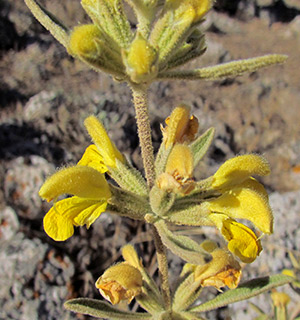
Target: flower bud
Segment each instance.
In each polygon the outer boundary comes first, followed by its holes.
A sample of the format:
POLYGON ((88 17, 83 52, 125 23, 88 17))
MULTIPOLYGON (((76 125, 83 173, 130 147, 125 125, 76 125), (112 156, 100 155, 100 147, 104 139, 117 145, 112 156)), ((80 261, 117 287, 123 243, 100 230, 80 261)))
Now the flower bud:
POLYGON ((146 82, 152 79, 157 73, 156 60, 157 62, 157 54, 155 49, 149 44, 147 40, 143 38, 139 33, 136 37, 132 42, 128 52, 124 54, 125 63, 127 72, 131 79, 135 83, 139 83, 146 82))
POLYGON ((102 276, 98 278, 95 284, 99 290, 102 296, 113 304, 117 304, 121 301, 126 299, 129 304, 133 298, 141 293, 143 280, 140 271, 136 268, 124 262, 115 265, 106 270, 102 276))
POLYGON ((123 156, 110 139, 104 127, 100 121, 94 116, 89 116, 84 122, 89 134, 97 147, 105 165, 115 168, 116 166, 116 160, 123 162, 125 161, 123 156))
POLYGON ((271 296, 274 306, 278 308, 284 308, 288 305, 290 301, 290 297, 286 293, 275 291, 274 290, 271 294, 271 296))
POLYGON ((212 260, 208 263, 202 266, 197 266, 194 271, 195 281, 200 281, 202 287, 212 286, 220 290, 221 287, 227 286, 232 289, 237 287, 240 280, 241 274, 241 268, 238 262, 228 250, 216 248, 211 252, 212 260))
POLYGON ((190 142, 194 140, 196 135, 198 131, 199 124, 198 123, 198 119, 192 115, 190 117, 190 107, 183 104, 175 108, 169 117, 165 120, 166 124, 165 128, 161 127, 163 135, 163 142, 166 148, 177 143, 190 142))
POLYGON ((166 166, 165 172, 160 175, 157 180, 157 184, 160 189, 170 192, 180 193, 187 194, 193 190, 195 182, 192 178, 193 168, 193 157, 191 151, 188 146, 180 144, 176 144, 172 150, 169 156, 166 166))
POLYGON ((70 38, 69 49, 70 53, 79 56, 100 56, 100 48, 96 41, 97 38, 101 38, 101 31, 97 26, 92 24, 84 25, 75 27, 72 33, 70 38))

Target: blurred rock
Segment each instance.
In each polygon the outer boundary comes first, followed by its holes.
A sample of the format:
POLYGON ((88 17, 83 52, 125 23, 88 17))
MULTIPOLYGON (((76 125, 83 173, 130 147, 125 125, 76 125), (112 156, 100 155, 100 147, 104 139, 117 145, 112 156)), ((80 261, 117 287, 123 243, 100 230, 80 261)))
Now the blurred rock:
POLYGON ((19 216, 28 219, 34 219, 38 218, 43 207, 43 203, 38 194, 38 192, 45 179, 49 174, 54 172, 54 166, 46 161, 46 160, 40 157, 32 155, 27 158, 19 157, 13 160, 7 165, 8 169, 4 181, 4 192, 7 202, 11 204, 18 212, 19 216))
POLYGON ((3 241, 7 241, 13 237, 17 232, 19 229, 20 225, 16 212, 10 207, 6 207, 0 211, 0 240, 3 241))
POLYGON ((43 243, 38 239, 26 239, 22 233, 18 233, 8 241, 5 239, 0 238, 0 261, 1 265, 0 282, 0 302, 2 307, 0 311, 0 319, 25 320, 46 320, 69 319, 70 312, 64 310, 62 305, 64 301, 72 296, 71 278, 74 274, 74 266, 68 257, 62 257, 55 254, 53 250, 49 250, 49 246, 43 243))

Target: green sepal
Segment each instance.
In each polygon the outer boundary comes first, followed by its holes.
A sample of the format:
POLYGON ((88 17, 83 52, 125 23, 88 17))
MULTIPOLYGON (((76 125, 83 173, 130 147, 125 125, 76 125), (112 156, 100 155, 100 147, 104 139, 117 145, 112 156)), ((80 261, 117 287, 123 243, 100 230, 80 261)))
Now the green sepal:
POLYGON ((166 10, 162 17, 158 19, 153 28, 150 35, 150 43, 155 47, 157 46, 159 49, 159 70, 164 69, 170 57, 174 54, 175 50, 183 44, 191 32, 191 26, 193 21, 193 17, 186 17, 186 19, 179 21, 179 17, 183 12, 183 8, 179 7, 176 11, 170 10, 166 10))
POLYGON ((261 316, 261 319, 269 319, 268 315, 266 315, 264 311, 259 307, 253 303, 252 302, 248 302, 248 305, 256 312, 260 315, 258 318, 255 319, 260 319, 261 316))
POLYGON ((229 304, 249 299, 273 288, 292 282, 293 278, 288 276, 279 274, 268 277, 253 279, 241 285, 237 289, 229 290, 224 293, 219 295, 215 298, 198 306, 192 308, 187 311, 191 312, 205 312, 213 310, 218 308, 223 307, 229 304))
POLYGON ((168 158, 172 149, 172 146, 170 146, 166 149, 165 145, 163 142, 160 146, 160 147, 156 156, 155 163, 155 167, 156 177, 157 177, 162 173, 164 172, 168 158))
POLYGON ((253 320, 273 320, 267 315, 261 315, 257 317, 253 320))
POLYGON ((118 45, 122 48, 127 48, 131 41, 133 37, 130 26, 129 22, 124 12, 123 4, 121 0, 109 1, 111 0, 97 0, 91 4, 81 3, 84 9, 93 21, 95 24, 99 26, 101 30, 104 30, 106 34, 110 35, 118 45))
POLYGON ((185 201, 185 198, 177 199, 174 203, 173 207, 169 210, 167 215, 163 218, 167 221, 173 224, 179 225, 198 226, 202 226, 204 225, 209 226, 213 225, 207 217, 209 213, 204 206, 203 208, 199 203, 199 199, 197 196, 197 200, 193 201, 192 197, 188 200, 191 202, 185 202, 183 203, 179 200, 185 201))
POLYGON ((119 216, 123 216, 131 218, 135 220, 144 220, 145 215, 151 211, 147 198, 138 195, 131 192, 117 187, 110 184, 110 190, 112 194, 111 198, 108 200, 108 204, 106 210, 108 212, 119 215, 119 216))
POLYGON ((193 313, 185 312, 181 312, 180 315, 181 315, 183 319, 188 320, 207 320, 207 319, 202 317, 198 315, 196 315, 193 313))
POLYGON ((169 70, 180 66, 188 62, 189 61, 194 59, 204 54, 207 48, 206 46, 204 34, 198 29, 195 29, 188 38, 185 43, 183 43, 181 47, 177 49, 177 50, 174 55, 169 58, 167 65, 166 70, 169 70))
POLYGON ((137 296, 135 297, 137 302, 139 303, 141 307, 151 314, 160 313, 164 310, 163 301, 162 297, 157 295, 153 288, 151 287, 146 283, 144 283, 143 286, 143 292, 137 296))
POLYGON ((123 81, 126 77, 125 68, 122 62, 120 54, 112 50, 109 39, 104 39, 104 33, 102 33, 103 39, 97 38, 95 42, 97 46, 97 53, 88 54, 82 55, 75 55, 70 51, 69 53, 79 59, 83 62, 87 64, 96 71, 100 71, 111 74, 113 76, 123 81))
POLYGON ((31 11, 35 17, 54 37, 57 40, 65 47, 67 48, 69 40, 69 29, 56 17, 37 1, 33 0, 25 0, 25 2, 28 7, 31 11))
POLYGON ((195 281, 195 278, 193 273, 191 273, 182 281, 175 292, 173 299, 172 308, 173 310, 178 311, 183 311, 185 310, 194 303, 201 293, 202 289, 200 281, 195 281))
POLYGON ((142 196, 147 196, 148 194, 148 188, 145 180, 139 171, 134 168, 127 162, 124 163, 116 159, 116 168, 110 168, 109 171, 110 176, 116 181, 121 188, 139 195, 142 196))
POLYGON ((94 299, 84 298, 78 298, 76 299, 69 300, 64 303, 64 307, 68 310, 78 313, 89 315, 98 318, 102 319, 121 320, 134 320, 151 319, 151 315, 147 313, 128 312, 120 310, 104 301, 94 299))
POLYGON ((178 256, 184 260, 190 263, 198 265, 206 263, 211 260, 211 255, 204 251, 200 245, 188 237, 174 234, 168 229, 166 224, 163 220, 159 220, 154 224, 157 229, 162 241, 167 248, 171 250, 174 254, 178 256))
POLYGON ((194 167, 196 167, 199 162, 203 157, 205 155, 213 140, 215 132, 215 128, 210 128, 205 132, 192 143, 190 144, 190 148, 193 155, 194 161, 194 167))
POLYGON ((254 72, 262 68, 267 67, 273 65, 284 63, 287 59, 287 55, 273 54, 263 56, 254 58, 238 60, 230 62, 209 67, 191 70, 175 71, 167 71, 159 73, 157 77, 158 80, 178 79, 189 80, 219 80, 227 78, 234 77, 242 75, 246 73, 254 72))
POLYGON ((156 185, 151 189, 150 194, 150 201, 151 207, 154 213, 155 213, 159 216, 163 216, 164 214, 168 212, 174 203, 176 196, 176 194, 167 192, 159 188, 156 185))

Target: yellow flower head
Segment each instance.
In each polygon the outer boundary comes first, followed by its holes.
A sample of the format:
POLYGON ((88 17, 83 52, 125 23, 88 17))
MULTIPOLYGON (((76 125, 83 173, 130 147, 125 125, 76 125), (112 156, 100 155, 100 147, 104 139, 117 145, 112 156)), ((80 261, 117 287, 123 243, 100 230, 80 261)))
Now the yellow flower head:
POLYGON ((100 121, 94 116, 89 116, 84 123, 86 127, 88 132, 92 138, 93 141, 97 147, 98 151, 102 158, 105 165, 109 167, 116 168, 116 161, 125 162, 125 160, 123 156, 110 139, 104 127, 100 121))
POLYGON ((78 165, 60 170, 46 180, 39 192, 40 196, 48 201, 55 200, 61 195, 70 193, 73 197, 65 199, 55 202, 53 206, 44 217, 44 228, 47 234, 56 241, 64 241, 73 235, 74 231, 74 226, 81 226, 86 225, 88 229, 92 223, 99 217, 101 213, 105 211, 107 205, 107 201, 111 196, 109 186, 104 177, 103 172, 107 170, 102 161, 100 156, 97 162, 97 153, 93 152, 93 147, 89 147, 79 162, 82 165, 78 165))
POLYGON ((202 287, 212 286, 220 290, 221 287, 227 286, 231 289, 236 288, 240 280, 241 276, 241 267, 237 260, 233 256, 228 250, 217 248, 213 249, 215 250, 209 251, 212 256, 212 260, 208 263, 202 266, 196 266, 194 270, 195 281, 200 281, 202 287))
POLYGON ((121 301, 126 299, 129 304, 133 298, 138 295, 142 292, 142 285, 143 283, 142 276, 139 270, 131 265, 124 262, 115 265, 106 270, 102 276, 98 278, 95 285, 99 290, 102 296, 113 304, 117 304, 121 301))
POLYGON ((182 194, 187 194, 193 190, 195 182, 192 178, 193 168, 193 157, 191 151, 187 145, 180 144, 176 144, 173 148, 169 156, 166 166, 165 172, 160 175, 157 180, 157 184, 160 189, 165 190, 169 192, 181 193, 182 194))
POLYGON ((165 120, 166 124, 165 128, 161 127, 163 135, 163 142, 166 148, 170 147, 176 143, 190 142, 194 140, 198 131, 199 124, 198 123, 198 119, 192 115, 190 117, 190 107, 182 104, 174 109, 170 116, 165 120))

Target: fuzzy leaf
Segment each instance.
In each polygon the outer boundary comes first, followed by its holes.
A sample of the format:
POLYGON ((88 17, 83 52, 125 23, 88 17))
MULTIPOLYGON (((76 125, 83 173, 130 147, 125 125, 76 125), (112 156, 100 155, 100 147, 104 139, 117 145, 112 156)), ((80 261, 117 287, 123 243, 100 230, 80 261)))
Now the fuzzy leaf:
POLYGON ((89 315, 98 318, 102 319, 121 320, 134 320, 147 319, 151 319, 151 315, 147 313, 136 313, 119 310, 113 306, 103 301, 94 299, 82 298, 75 299, 69 300, 64 303, 64 307, 68 310, 78 313, 89 315))
POLYGON ((132 167, 130 164, 121 162, 122 161, 116 161, 117 169, 111 168, 110 170, 110 174, 113 179, 118 183, 120 187, 124 189, 142 196, 146 196, 148 194, 148 190, 147 185, 145 180, 139 171, 132 167))
POLYGON ((197 265, 202 264, 211 260, 211 256, 207 252, 203 250, 199 244, 188 237, 179 235, 176 235, 170 231, 164 221, 162 220, 156 222, 155 225, 157 229, 163 243, 169 249, 176 255, 188 262, 197 265))
POLYGON ((65 47, 67 47, 69 41, 68 28, 61 22, 43 6, 38 2, 34 0, 25 0, 25 2, 28 7, 31 11, 37 20, 48 30, 49 30, 52 35, 65 47))
POLYGON ((215 129, 213 128, 209 128, 208 130, 193 142, 190 146, 194 159, 194 168, 206 153, 208 149, 212 142, 215 133, 215 129))
POLYGON ((204 312, 216 309, 227 305, 233 303, 240 301, 249 299, 273 288, 292 282, 293 278, 283 275, 273 275, 273 276, 254 279, 247 282, 241 285, 237 289, 229 290, 224 293, 219 295, 215 298, 198 306, 194 307, 189 310, 191 312, 204 312))
POLYGON ((243 74, 256 71, 262 68, 277 64, 284 63, 287 59, 287 55, 273 54, 264 56, 234 61, 218 65, 197 69, 193 70, 179 71, 169 71, 158 74, 157 78, 161 80, 164 79, 176 79, 195 80, 199 80, 203 79, 208 80, 218 80, 233 77, 239 76, 243 74))
POLYGON ((135 220, 144 220, 145 215, 151 211, 151 209, 146 198, 125 190, 112 185, 110 185, 112 195, 108 202, 107 211, 111 213, 114 213, 120 216, 124 216, 129 217, 135 220))

